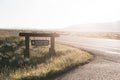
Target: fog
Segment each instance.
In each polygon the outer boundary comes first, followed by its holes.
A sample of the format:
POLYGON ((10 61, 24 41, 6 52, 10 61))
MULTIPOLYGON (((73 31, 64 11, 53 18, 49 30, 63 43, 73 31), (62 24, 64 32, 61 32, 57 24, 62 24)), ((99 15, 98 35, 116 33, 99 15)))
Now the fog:
POLYGON ((103 24, 103 26, 95 24, 95 26, 91 24, 90 25, 87 23, 105 23, 119 21, 120 19, 120 9, 119 0, 0 0, 0 28, 11 29, 41 29, 64 29, 64 28, 72 25, 81 24, 86 24, 78 30, 82 30, 84 31, 86 29, 91 31, 95 31, 99 29, 100 31, 105 30, 105 31, 109 29, 110 26, 110 32, 111 30, 115 31, 119 28, 116 27, 116 24, 103 24), (116 28, 112 27, 115 26, 116 28))
POLYGON ((116 22, 102 23, 97 23, 87 24, 83 24, 73 25, 66 28, 64 29, 67 31, 74 31, 87 32, 120 32, 120 21, 118 21, 116 22))

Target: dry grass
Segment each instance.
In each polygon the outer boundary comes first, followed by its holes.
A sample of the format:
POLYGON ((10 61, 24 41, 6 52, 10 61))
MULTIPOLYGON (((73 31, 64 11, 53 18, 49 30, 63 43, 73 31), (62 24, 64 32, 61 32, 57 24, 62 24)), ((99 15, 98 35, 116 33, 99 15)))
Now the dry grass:
POLYGON ((99 38, 112 39, 120 39, 120 32, 73 32, 71 33, 66 33, 66 35, 77 36, 83 37, 87 37, 90 38, 88 37, 93 38, 99 38))
POLYGON ((31 46, 31 56, 29 59, 25 59, 23 58, 24 48, 24 43, 23 38, 17 37, 18 36, 6 35, 0 35, 0 43, 1 41, 0 48, 0 80, 48 80, 46 79, 51 80, 49 79, 57 76, 57 75, 67 71, 81 64, 83 64, 87 62, 89 62, 92 57, 93 56, 88 53, 83 51, 76 48, 71 47, 63 45, 57 44, 56 45, 56 55, 52 55, 52 56, 48 53, 49 51, 49 46, 45 47, 37 47, 31 46))
POLYGON ((27 61, 33 64, 31 65, 33 66, 28 65, 30 66, 27 65, 23 67, 16 70, 11 71, 9 68, 4 68, 8 70, 8 71, 4 70, 3 69, 3 73, 0 74, 1 79, 5 79, 9 78, 10 80, 14 80, 18 79, 23 80, 40 80, 47 79, 47 78, 57 74, 61 72, 63 72, 71 68, 81 64, 89 61, 92 57, 92 55, 88 54, 88 53, 75 48, 70 47, 58 44, 56 46, 56 55, 55 55, 51 57, 50 56, 48 53, 48 47, 44 47, 37 49, 39 48, 35 48, 31 50, 31 58, 27 61), (9 71, 9 76, 6 77, 6 76, 8 72, 9 71))

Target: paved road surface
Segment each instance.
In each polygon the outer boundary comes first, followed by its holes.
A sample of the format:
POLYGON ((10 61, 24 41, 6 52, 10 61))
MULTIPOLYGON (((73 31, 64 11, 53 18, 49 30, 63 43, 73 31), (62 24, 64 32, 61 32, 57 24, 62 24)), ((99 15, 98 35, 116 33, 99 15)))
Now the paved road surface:
POLYGON ((83 66, 81 66, 74 70, 70 71, 70 72, 63 75, 55 79, 56 80, 120 80, 120 40, 103 39, 89 38, 72 37, 70 36, 62 36, 56 40, 57 42, 70 45, 80 48, 82 48, 93 53, 94 55, 95 53, 95 57, 94 60, 87 64, 83 66))

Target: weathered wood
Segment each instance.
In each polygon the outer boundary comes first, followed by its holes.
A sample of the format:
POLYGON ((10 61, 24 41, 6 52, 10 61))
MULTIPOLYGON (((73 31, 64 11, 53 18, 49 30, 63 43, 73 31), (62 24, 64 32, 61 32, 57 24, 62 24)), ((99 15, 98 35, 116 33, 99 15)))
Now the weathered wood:
POLYGON ((49 49, 49 53, 51 54, 55 54, 55 37, 51 37, 51 45, 49 49))
POLYGON ((51 37, 51 48, 55 48, 55 38, 53 37, 51 37))
POLYGON ((29 58, 30 54, 30 53, 29 49, 30 51, 29 47, 30 49, 29 40, 30 42, 29 38, 32 37, 50 37, 51 41, 51 45, 49 49, 49 53, 52 55, 53 54, 55 54, 55 37, 59 37, 59 34, 55 33, 19 33, 19 36, 24 36, 25 38, 25 49, 26 47, 24 55, 25 58, 29 58))
POLYGON ((59 37, 59 34, 55 33, 20 33, 19 36, 26 36, 39 37, 59 37))
POLYGON ((30 56, 29 45, 29 36, 25 36, 25 45, 26 49, 25 50, 24 57, 27 58, 30 56))

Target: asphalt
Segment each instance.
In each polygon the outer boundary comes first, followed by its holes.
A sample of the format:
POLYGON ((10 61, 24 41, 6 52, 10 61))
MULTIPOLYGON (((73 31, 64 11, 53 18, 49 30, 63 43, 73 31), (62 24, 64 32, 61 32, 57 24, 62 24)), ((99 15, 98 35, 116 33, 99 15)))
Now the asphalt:
POLYGON ((120 40, 103 39, 89 38, 72 37, 70 36, 63 36, 59 38, 56 41, 60 43, 69 45, 79 48, 86 50, 95 55, 94 59, 89 63, 82 66, 80 66, 77 68, 56 78, 55 80, 120 80, 120 40))

